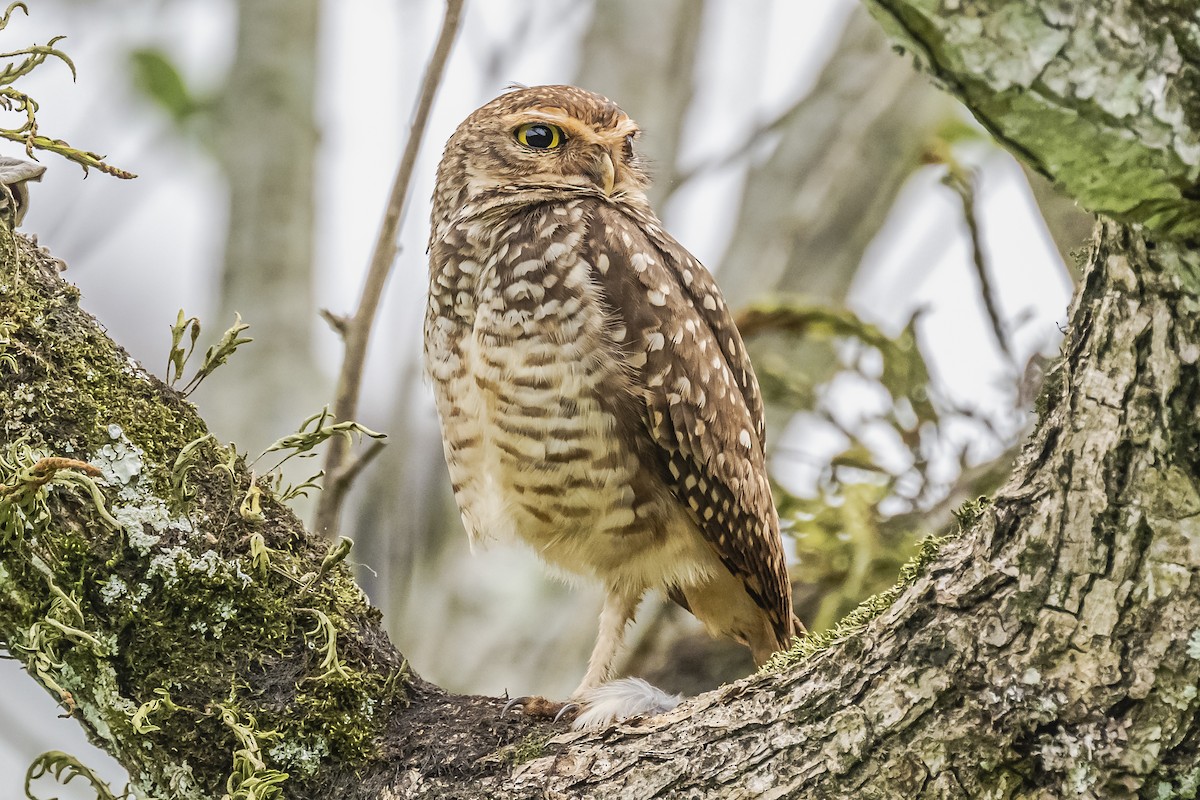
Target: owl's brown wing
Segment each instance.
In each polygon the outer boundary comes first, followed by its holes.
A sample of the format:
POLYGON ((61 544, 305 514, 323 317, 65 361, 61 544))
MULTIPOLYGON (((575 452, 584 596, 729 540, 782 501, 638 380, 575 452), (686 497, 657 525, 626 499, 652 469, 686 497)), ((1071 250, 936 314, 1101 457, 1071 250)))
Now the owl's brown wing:
POLYGON ((641 411, 664 480, 695 521, 720 558, 770 620, 780 646, 786 646, 792 631, 791 596, 776 513, 765 468, 762 398, 743 343, 723 299, 708 271, 651 217, 634 219, 606 205, 596 204, 583 248, 615 320, 625 326, 629 360, 645 401, 641 411))

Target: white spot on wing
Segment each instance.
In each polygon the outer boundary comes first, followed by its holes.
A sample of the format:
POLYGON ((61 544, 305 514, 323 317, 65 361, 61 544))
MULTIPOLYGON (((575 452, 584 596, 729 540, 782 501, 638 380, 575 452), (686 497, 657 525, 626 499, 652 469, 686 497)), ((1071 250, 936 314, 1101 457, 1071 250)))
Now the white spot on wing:
POLYGON ((534 259, 521 262, 514 267, 512 272, 513 276, 519 278, 539 269, 543 266, 543 262, 539 260, 534 259))

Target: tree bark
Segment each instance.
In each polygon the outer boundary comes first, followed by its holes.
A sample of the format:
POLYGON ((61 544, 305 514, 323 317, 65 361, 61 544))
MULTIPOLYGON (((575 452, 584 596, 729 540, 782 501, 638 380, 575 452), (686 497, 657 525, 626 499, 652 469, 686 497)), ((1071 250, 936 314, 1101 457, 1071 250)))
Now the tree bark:
MULTIPOLYGON (((246 465, 205 437, 205 427, 185 400, 137 367, 77 305, 77 294, 57 276, 54 261, 22 237, 0 233, 0 641, 125 766, 146 796, 230 796, 495 798, 840 797, 878 798, 1189 797, 1200 783, 1198 693, 1200 654, 1200 250, 1186 238, 1185 196, 1147 206, 1144 180, 1129 181, 1129 203, 1109 203, 1124 219, 1101 222, 1072 314, 1061 361, 1047 382, 1039 422, 1007 485, 990 500, 964 508, 960 538, 928 548, 893 591, 866 603, 824 643, 808 642, 766 672, 691 700, 669 714, 588 734, 551 735, 560 729, 501 714, 498 699, 451 696, 417 677, 390 644, 348 572, 260 483, 261 512, 246 465)), ((975 43, 940 37, 915 3, 877 2, 935 57, 940 79, 965 93, 1007 141, 1069 187, 1092 169, 1094 186, 1120 191, 1110 152, 1058 151, 1064 138, 1009 116, 1048 120, 1025 99, 990 106, 978 76, 951 72, 975 43)), ((1161 28, 1143 24, 1138 46, 1095 51, 1139 58, 1098 73, 1172 87, 1165 101, 1200 107, 1176 59, 1149 59, 1140 42, 1199 41, 1198 25, 1162 9, 1161 28)), ((988 32, 1032 5, 993 0, 957 16, 988 32)), ((1102 32, 1081 9, 1070 42, 1107 35, 1146 6, 1125 2, 1102 32)), ((1107 137, 1144 129, 1136 116, 1094 116, 1107 137)), ((1177 114, 1174 143, 1153 145, 1161 155, 1177 145, 1185 158, 1194 130, 1177 114)), ((1194 182, 1194 169, 1180 166, 1163 184, 1194 182)), ((1065 13, 1048 2, 1039 19, 1061 20, 1065 13)), ((1083 59, 1080 75, 1094 75, 1095 61, 1083 59)))
POLYGON ((911 52, 935 81, 959 96, 979 121, 1018 157, 1063 188, 1086 209, 1167 235, 1194 236, 1200 233, 1200 51, 1194 3, 1109 0, 1081 3, 940 0, 866 0, 866 5, 896 42, 911 52))

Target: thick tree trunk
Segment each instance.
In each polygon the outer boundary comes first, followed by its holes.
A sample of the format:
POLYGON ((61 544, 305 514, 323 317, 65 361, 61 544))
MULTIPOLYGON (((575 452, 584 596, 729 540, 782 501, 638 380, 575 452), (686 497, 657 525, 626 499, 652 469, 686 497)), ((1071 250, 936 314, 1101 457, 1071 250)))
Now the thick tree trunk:
MULTIPOLYGON (((1195 134, 1184 111, 1196 109, 1195 66, 1171 58, 1167 41, 1198 41, 1197 24, 1162 10, 1160 27, 1128 2, 1102 27, 1080 9, 1069 42, 1122 33, 1093 52, 1137 59, 1099 75, 1133 74, 1167 90, 1121 117, 1078 112, 1146 161, 1161 156, 1159 188, 1131 179, 1126 202, 1110 201, 1122 185, 1109 151, 1074 147, 1061 159, 1062 136, 1011 120, 1045 104, 1046 77, 1034 75, 1006 109, 987 104, 986 82, 952 69, 961 62, 993 75, 1000 58, 1030 58, 1029 52, 1000 48, 980 61, 963 57, 974 43, 938 34, 936 25, 973 20, 977 30, 995 32, 1000 18, 1065 26, 1061 9, 1026 19, 1027 4, 992 1, 946 19, 920 16, 915 4, 880 3, 933 56, 941 78, 986 110, 990 126, 1069 187, 1092 169, 1092 205, 1122 214, 1099 228, 1062 353, 1046 390, 1039 424, 1005 489, 964 515, 963 535, 907 570, 899 588, 847 618, 831 645, 689 702, 667 715, 597 733, 548 736, 558 730, 500 714, 497 699, 450 696, 417 678, 389 643, 348 573, 267 491, 256 514, 248 469, 211 441, 189 405, 133 364, 76 305, 76 292, 57 278, 55 262, 22 238, 0 234, 0 641, 128 770, 144 795, 190 798, 236 795, 367 798, 1070 797, 1194 797, 1200 778, 1198 703, 1200 644, 1200 255, 1194 242, 1172 237, 1188 230, 1195 134), (1146 130, 1140 115, 1165 116, 1175 138, 1143 142, 1127 133, 1146 130), (1139 37, 1127 46, 1122 14, 1140 13, 1139 37), (1157 41, 1158 61, 1142 45, 1157 41)), ((1074 48, 1063 45, 1044 70, 1068 72, 1074 48)), ((1095 61, 1081 60, 1081 74, 1094 76, 1095 61)))

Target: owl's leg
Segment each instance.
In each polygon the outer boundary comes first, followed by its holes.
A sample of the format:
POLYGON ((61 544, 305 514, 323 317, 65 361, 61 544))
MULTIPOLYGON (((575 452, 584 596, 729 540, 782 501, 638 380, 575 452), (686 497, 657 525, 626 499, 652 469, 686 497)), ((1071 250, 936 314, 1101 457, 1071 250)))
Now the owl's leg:
POLYGON ((611 679, 614 664, 622 646, 627 625, 633 618, 644 591, 624 591, 610 586, 600 616, 599 631, 587 672, 568 703, 554 702, 538 696, 523 696, 512 699, 504 706, 503 714, 518 706, 524 714, 530 716, 574 719, 579 712, 590 707, 589 693, 600 687, 602 691, 623 682, 606 683, 611 679))
POLYGON ((681 696, 668 694, 639 678, 627 678, 612 680, 613 666, 624 642, 625 630, 633 619, 644 590, 624 591, 610 586, 600 617, 598 636, 589 664, 589 668, 580 685, 572 695, 572 701, 563 711, 575 712, 572 727, 576 729, 596 728, 635 716, 652 716, 674 708, 681 700, 681 696))
POLYGON ((562 704, 535 697, 516 697, 503 708, 505 712, 518 705, 528 715, 570 719, 574 729, 596 728, 635 716, 652 716, 673 709, 683 699, 678 695, 671 695, 638 678, 611 680, 614 664, 622 646, 627 625, 633 619, 644 590, 624 591, 610 587, 600 617, 598 636, 585 676, 568 703, 562 704))
POLYGON ((582 681, 572 696, 577 698, 587 691, 607 682, 612 676, 614 664, 624 642, 625 630, 634 617, 644 590, 629 591, 610 586, 608 590, 600 616, 597 640, 590 658, 588 669, 582 681))

